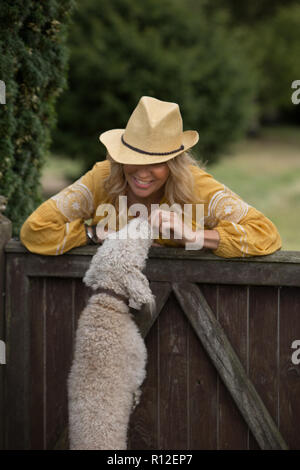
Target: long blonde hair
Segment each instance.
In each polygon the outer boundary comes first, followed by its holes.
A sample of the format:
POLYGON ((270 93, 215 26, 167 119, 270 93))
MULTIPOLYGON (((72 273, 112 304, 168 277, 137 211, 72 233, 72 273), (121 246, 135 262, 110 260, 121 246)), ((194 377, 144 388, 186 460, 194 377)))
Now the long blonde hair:
MULTIPOLYGON (((177 203, 183 206, 185 204, 200 203, 204 203, 204 200, 197 198, 194 188, 194 183, 193 176, 189 167, 191 165, 204 169, 207 162, 203 163, 196 160, 190 152, 186 151, 171 159, 166 162, 169 168, 169 175, 165 185, 165 191, 164 196, 171 205, 177 203)), ((106 159, 110 161, 110 174, 104 181, 104 188, 108 195, 111 202, 114 206, 118 206, 119 196, 126 194, 127 184, 123 169, 123 165, 113 160, 109 154, 107 154, 106 159)))

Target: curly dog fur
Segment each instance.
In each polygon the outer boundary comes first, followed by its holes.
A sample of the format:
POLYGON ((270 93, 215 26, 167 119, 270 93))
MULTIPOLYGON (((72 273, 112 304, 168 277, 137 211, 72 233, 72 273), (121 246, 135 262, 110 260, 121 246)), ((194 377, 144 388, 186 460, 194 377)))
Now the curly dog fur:
MULTIPOLYGON (((145 380, 147 353, 144 341, 134 321, 128 306, 123 301, 104 293, 92 295, 80 316, 76 333, 74 356, 68 380, 69 434, 70 449, 109 450, 122 450, 127 448, 127 434, 130 415, 139 401, 141 384, 145 380)), ((101 287, 112 289, 116 293, 126 296, 129 300, 129 306, 139 309, 145 304, 149 305, 151 314, 155 307, 155 301, 147 279, 142 271, 145 266, 151 242, 151 229, 146 219, 135 218, 119 232, 110 235, 97 250, 83 279, 84 283, 94 289, 101 287)))

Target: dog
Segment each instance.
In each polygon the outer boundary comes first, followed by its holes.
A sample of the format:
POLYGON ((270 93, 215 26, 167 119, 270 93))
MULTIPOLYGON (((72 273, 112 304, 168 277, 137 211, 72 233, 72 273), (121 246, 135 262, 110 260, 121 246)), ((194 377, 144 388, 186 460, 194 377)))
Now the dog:
POLYGON ((75 341, 74 356, 68 379, 69 446, 71 450, 79 449, 86 450, 127 450, 127 438, 130 415, 140 401, 141 387, 146 375, 147 350, 143 339, 135 323, 129 307, 139 310, 145 304, 152 315, 155 309, 155 298, 151 291, 148 280, 142 272, 145 266, 152 240, 151 229, 147 219, 139 217, 133 219, 118 232, 109 235, 97 250, 83 279, 84 283, 94 291, 79 318, 75 341))

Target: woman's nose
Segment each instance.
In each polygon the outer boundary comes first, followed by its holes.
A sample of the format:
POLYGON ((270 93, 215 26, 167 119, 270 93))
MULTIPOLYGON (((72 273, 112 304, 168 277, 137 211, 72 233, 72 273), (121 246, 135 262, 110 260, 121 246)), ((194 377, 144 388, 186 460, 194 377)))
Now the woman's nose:
POLYGON ((152 176, 151 175, 151 171, 150 173, 149 169, 145 168, 139 168, 137 172, 136 173, 137 176, 140 177, 144 178, 152 176))

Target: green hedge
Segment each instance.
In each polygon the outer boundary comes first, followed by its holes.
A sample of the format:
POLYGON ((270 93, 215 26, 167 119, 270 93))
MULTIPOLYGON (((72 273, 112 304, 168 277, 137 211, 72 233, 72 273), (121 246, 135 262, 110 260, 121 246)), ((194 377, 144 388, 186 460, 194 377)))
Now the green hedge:
POLYGON ((0 105, 0 193, 8 198, 8 206, 4 214, 13 221, 13 236, 18 236, 21 225, 27 216, 42 202, 40 178, 45 155, 50 145, 50 133, 56 122, 55 103, 58 96, 66 86, 66 77, 68 56, 66 46, 66 30, 74 4, 72 0, 51 0, 43 1, 2 0, 0 11, 0 79, 4 81, 6 86, 6 105, 0 105))

